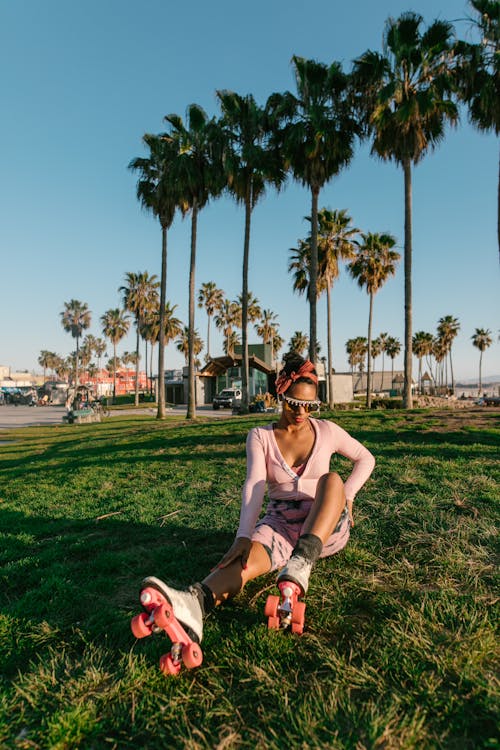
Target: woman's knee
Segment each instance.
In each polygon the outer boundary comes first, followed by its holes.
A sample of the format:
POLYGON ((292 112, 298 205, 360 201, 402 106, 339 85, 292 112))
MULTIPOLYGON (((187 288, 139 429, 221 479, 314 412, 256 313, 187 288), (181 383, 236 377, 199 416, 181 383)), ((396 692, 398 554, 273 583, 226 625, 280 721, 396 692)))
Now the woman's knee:
POLYGON ((328 494, 332 493, 337 494, 339 493, 343 495, 344 491, 344 485, 343 481, 337 472, 328 472, 321 476, 318 485, 318 491, 323 494, 328 493, 328 494))

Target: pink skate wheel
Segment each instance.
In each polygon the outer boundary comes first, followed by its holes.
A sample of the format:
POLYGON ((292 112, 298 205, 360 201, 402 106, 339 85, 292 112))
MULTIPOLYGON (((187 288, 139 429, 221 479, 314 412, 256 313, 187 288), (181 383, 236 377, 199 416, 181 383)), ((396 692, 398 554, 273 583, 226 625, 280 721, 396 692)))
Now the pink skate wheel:
POLYGON ((151 624, 146 622, 150 617, 145 613, 141 613, 133 618, 131 622, 131 628, 133 635, 137 638, 143 638, 149 636, 152 632, 152 628, 151 624))
POLYGON ((197 643, 191 642, 184 646, 182 650, 182 658, 185 666, 189 669, 194 668, 200 666, 203 660, 203 656, 202 651, 200 647, 197 643))
POLYGON ((292 633, 301 634, 303 633, 305 617, 305 612, 306 604, 303 602, 295 602, 293 609, 292 616, 292 620, 291 627, 292 633))
POLYGON ((268 629, 279 629, 280 627, 280 621, 279 617, 270 616, 268 619, 268 629))
POLYGON ((164 630, 165 630, 171 621, 171 614, 170 609, 168 609, 161 603, 157 608, 154 613, 154 619, 157 626, 164 630))
POLYGON ((277 611, 279 603, 279 596, 269 595, 266 602, 264 612, 265 617, 277 617, 277 611))
POLYGON ((160 669, 163 674, 176 676, 179 674, 181 667, 181 662, 174 662, 170 653, 169 653, 160 657, 160 669))

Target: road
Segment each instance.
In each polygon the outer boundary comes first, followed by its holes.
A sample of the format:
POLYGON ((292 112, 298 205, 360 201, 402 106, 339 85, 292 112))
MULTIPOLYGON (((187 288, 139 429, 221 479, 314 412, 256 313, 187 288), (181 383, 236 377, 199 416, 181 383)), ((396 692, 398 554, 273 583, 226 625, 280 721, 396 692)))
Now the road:
MULTIPOLYGON (((61 424, 66 410, 63 405, 38 407, 31 407, 23 405, 16 406, 10 405, 0 405, 0 431, 9 429, 33 426, 56 424, 61 424)), ((225 409, 214 411, 210 405, 203 405, 197 408, 197 416, 221 418, 230 418, 231 410, 225 409)), ((140 409, 120 410, 111 411, 111 417, 126 414, 156 414, 156 408, 146 406, 140 409)), ((167 415, 174 414, 180 418, 185 417, 187 409, 186 405, 179 405, 167 411, 167 415)))

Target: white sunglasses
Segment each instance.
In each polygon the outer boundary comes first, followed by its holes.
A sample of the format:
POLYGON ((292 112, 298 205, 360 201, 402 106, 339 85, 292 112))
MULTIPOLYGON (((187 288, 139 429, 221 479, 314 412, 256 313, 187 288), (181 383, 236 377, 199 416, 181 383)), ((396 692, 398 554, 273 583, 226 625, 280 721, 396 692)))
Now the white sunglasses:
POLYGON ((282 394, 282 398, 286 406, 293 411, 298 411, 300 407, 303 407, 305 412, 307 413, 321 409, 320 408, 321 402, 318 400, 301 400, 292 398, 282 394))

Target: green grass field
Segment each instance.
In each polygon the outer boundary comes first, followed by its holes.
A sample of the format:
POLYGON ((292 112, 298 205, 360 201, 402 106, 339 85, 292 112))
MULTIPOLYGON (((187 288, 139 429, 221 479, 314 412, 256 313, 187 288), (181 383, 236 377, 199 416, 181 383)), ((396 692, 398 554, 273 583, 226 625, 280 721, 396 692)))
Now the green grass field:
MULTIPOLYGON (((245 473, 244 441, 247 429, 270 418, 262 415, 192 423, 158 422, 149 417, 114 417, 99 424, 29 428, 0 435, 11 443, 0 446, 0 748, 177 748, 185 750, 294 749, 498 748, 498 616, 497 539, 500 433, 497 409, 472 411, 339 413, 335 418, 375 454, 378 466, 355 504, 355 528, 345 551, 316 565, 307 599, 306 631, 302 637, 268 630, 262 612, 268 593, 274 590, 272 574, 251 583, 237 599, 209 616, 205 629, 203 666, 174 678, 163 677, 157 666, 168 640, 159 637, 135 641, 130 631, 130 617, 138 612, 138 588, 143 575, 153 574, 185 586, 208 573, 230 544, 238 521, 240 492, 245 473)), ((350 464, 336 457, 331 466, 345 477, 350 464)))

